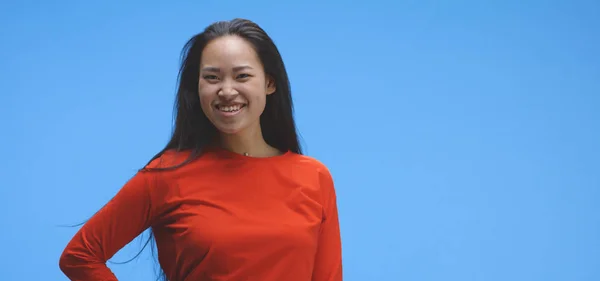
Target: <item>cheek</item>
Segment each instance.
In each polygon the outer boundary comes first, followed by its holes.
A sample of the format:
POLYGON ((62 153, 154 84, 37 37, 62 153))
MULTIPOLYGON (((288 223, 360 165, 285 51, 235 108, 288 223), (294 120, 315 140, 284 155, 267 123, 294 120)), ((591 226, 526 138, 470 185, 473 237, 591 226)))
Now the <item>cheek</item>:
POLYGON ((266 104, 266 100, 264 95, 262 95, 254 93, 250 96, 246 96, 247 101, 248 100, 250 104, 249 109, 251 113, 254 117, 258 116, 262 114, 265 108, 266 104))
POLYGON ((266 105, 266 96, 264 95, 259 95, 254 98, 254 103, 256 106, 257 110, 261 111, 260 112, 261 114, 264 110, 266 105))
POLYGON ((249 84, 239 90, 244 93, 248 93, 245 97, 251 103, 254 110, 262 112, 264 110, 266 103, 266 94, 263 86, 259 83, 252 83, 254 84, 249 84))
POLYGON ((203 87, 198 93, 199 98, 201 106, 204 110, 205 108, 207 109, 211 107, 211 104, 213 100, 213 95, 210 94, 210 89, 203 87))

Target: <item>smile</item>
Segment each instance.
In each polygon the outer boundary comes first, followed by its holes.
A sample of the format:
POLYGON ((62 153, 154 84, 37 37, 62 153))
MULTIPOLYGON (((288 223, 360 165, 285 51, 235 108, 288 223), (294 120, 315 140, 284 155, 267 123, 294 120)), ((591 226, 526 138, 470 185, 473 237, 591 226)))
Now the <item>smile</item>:
POLYGON ((233 115, 239 112, 245 107, 246 107, 246 104, 236 104, 232 105, 216 105, 215 108, 222 113, 229 116, 233 115))

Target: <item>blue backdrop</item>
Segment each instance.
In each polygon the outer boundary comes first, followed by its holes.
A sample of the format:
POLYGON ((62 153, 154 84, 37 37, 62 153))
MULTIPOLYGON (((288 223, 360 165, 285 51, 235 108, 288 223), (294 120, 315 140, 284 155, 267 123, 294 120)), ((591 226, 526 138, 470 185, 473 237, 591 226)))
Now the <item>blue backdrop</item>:
MULTIPOLYGON (((508 281, 600 280, 600 54, 600 3, 596 1, 365 1, 175 1, 5 1, 0 2, 0 107, 2 160, 0 196, 0 274, 3 280, 67 280, 58 269, 59 254, 77 229, 57 226, 82 222, 108 201, 128 178, 166 144, 170 131, 179 51, 187 39, 214 21, 239 17, 250 18, 263 26, 279 45, 291 77, 297 120, 307 153, 330 166, 338 192, 344 251, 345 281, 381 280, 508 281)), ((125 265, 109 265, 121 280, 154 280, 153 262, 147 250, 138 260, 125 265)), ((128 260, 140 249, 140 240, 135 240, 112 259, 116 262, 128 260)))

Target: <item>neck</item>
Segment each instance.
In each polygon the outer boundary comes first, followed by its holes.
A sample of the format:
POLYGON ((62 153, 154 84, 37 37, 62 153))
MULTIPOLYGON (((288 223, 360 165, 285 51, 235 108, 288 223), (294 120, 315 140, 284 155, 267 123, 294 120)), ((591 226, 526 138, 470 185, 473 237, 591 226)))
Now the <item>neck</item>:
POLYGON ((221 134, 219 139, 221 147, 230 151, 240 154, 255 157, 268 157, 278 155, 281 153, 276 149, 267 144, 263 137, 260 127, 258 130, 249 130, 246 132, 241 132, 237 134, 221 134))

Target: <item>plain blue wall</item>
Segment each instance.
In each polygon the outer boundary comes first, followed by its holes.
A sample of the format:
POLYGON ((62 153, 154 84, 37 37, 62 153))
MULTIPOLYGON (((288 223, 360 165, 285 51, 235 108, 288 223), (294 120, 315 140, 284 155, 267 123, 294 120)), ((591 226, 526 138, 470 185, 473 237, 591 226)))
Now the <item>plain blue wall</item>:
MULTIPOLYGON (((362 1, 201 1, 27 1, 12 0, 0 3, 0 79, 3 165, 0 195, 0 274, 3 280, 66 280, 57 267, 60 252, 77 229, 56 226, 84 221, 112 197, 126 180, 167 142, 170 129, 179 51, 187 39, 214 21, 243 16, 261 24, 279 45, 291 78, 298 123, 308 153, 328 164, 336 180, 343 236, 345 276, 348 281, 381 280, 507 281, 600 280, 600 69, 600 3, 592 1, 362 1)), ((149 252, 128 265, 110 265, 121 280, 155 280, 149 252)), ((132 257, 140 247, 138 239, 112 259, 118 262, 132 257)))

